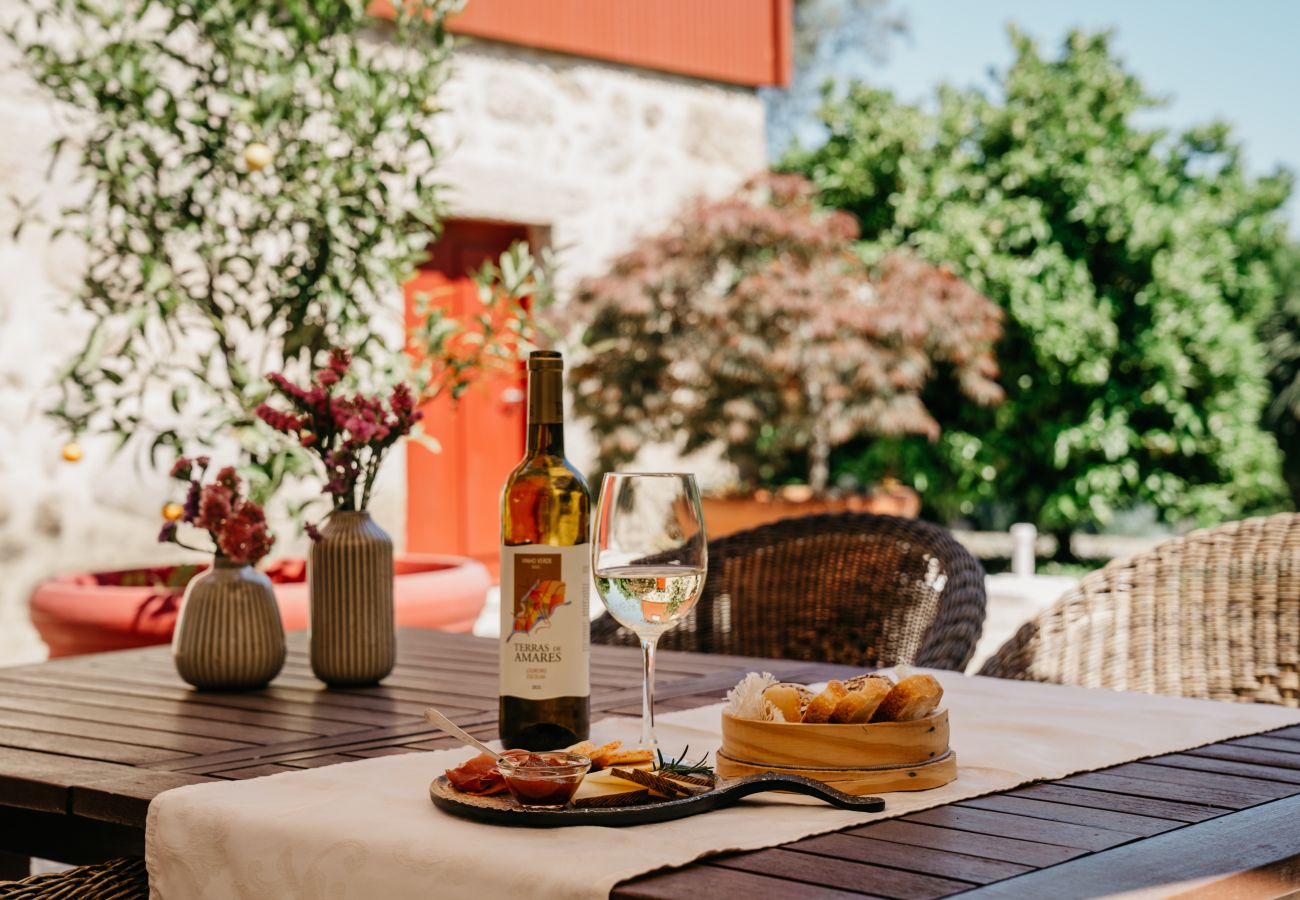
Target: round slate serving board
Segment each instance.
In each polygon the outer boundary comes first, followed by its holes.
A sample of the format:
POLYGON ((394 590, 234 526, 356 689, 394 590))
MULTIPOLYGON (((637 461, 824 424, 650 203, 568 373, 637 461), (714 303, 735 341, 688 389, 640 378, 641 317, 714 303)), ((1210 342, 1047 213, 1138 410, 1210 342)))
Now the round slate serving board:
POLYGON ((508 794, 481 796, 463 793, 454 789, 442 775, 430 784, 430 797, 436 807, 450 814, 487 823, 528 827, 559 827, 577 825, 628 826, 668 821, 728 806, 748 795, 771 790, 787 791, 817 797, 839 808, 875 813, 885 807, 880 798, 851 796, 812 779, 794 776, 761 774, 743 778, 726 780, 713 789, 691 797, 658 801, 638 806, 603 808, 533 809, 518 806, 508 794))

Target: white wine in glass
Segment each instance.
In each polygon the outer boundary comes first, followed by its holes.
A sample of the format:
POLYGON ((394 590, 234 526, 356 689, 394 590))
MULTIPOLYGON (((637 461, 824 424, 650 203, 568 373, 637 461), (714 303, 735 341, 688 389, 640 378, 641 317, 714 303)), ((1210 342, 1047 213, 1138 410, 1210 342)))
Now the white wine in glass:
POLYGON ((644 673, 641 745, 654 749, 657 745, 654 735, 654 654, 659 637, 689 613, 700 596, 707 572, 707 545, 698 490, 693 475, 672 473, 612 473, 604 476, 596 516, 596 532, 592 547, 594 575, 598 591, 611 617, 637 634, 643 650, 644 673))

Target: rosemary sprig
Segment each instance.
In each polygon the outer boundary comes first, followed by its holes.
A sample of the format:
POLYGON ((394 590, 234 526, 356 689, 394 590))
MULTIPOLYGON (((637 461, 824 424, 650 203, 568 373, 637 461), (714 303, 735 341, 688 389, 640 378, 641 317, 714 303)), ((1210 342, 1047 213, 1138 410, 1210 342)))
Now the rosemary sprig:
POLYGON ((693 763, 687 761, 689 750, 689 745, 683 749, 682 754, 675 759, 666 759, 660 749, 656 751, 658 759, 656 770, 671 775, 704 776, 712 778, 715 770, 707 763, 708 756, 707 752, 697 761, 693 763))

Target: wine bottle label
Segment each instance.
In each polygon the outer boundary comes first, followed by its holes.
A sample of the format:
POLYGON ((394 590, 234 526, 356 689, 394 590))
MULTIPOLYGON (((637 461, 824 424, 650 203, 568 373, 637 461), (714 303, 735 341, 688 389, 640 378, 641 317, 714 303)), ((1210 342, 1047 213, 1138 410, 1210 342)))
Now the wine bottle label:
POLYGON ((501 591, 500 694, 534 700, 589 695, 589 613, 590 547, 586 544, 569 547, 538 545, 501 546, 501 591))

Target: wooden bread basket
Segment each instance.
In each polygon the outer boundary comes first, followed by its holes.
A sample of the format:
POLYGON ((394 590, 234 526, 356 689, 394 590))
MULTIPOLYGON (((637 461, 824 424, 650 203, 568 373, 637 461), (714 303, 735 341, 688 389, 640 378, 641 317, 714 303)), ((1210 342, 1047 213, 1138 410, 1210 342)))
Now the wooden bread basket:
POLYGON ((948 710, 942 709, 915 721, 860 724, 818 724, 763 721, 737 718, 724 711, 722 715, 722 746, 716 755, 716 771, 722 777, 738 777, 766 772, 812 777, 849 794, 860 795, 878 792, 929 789, 949 783, 957 776, 956 758, 949 746, 948 710))

